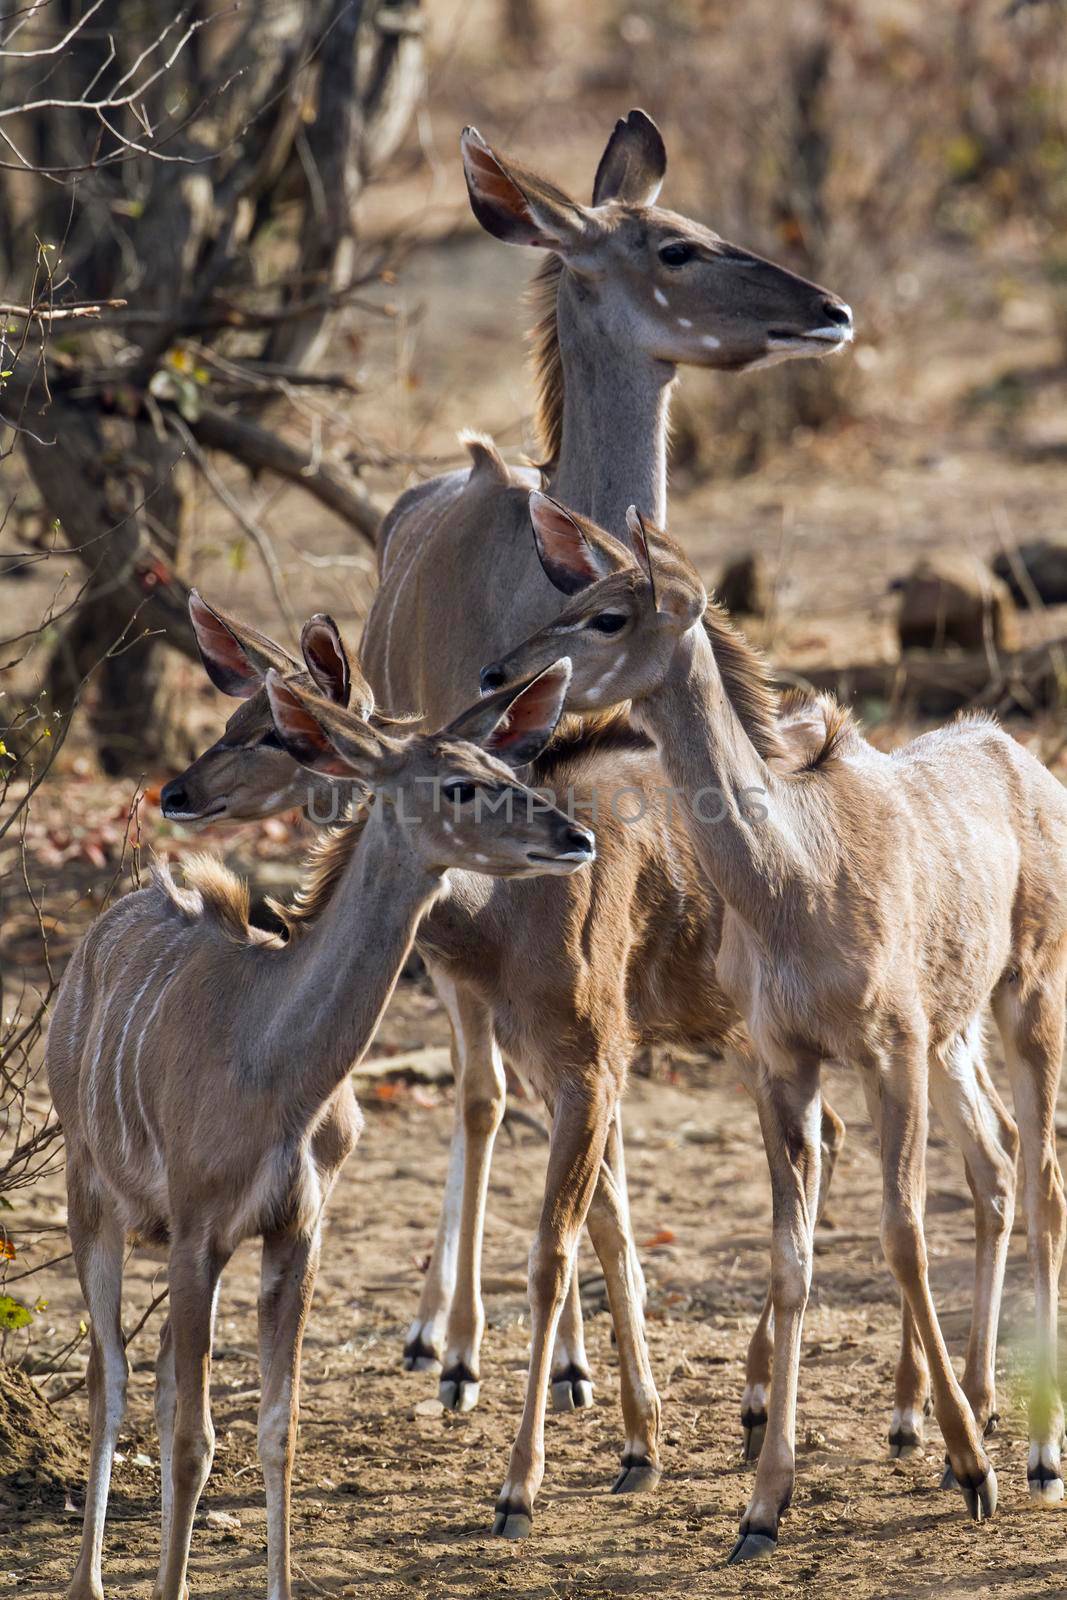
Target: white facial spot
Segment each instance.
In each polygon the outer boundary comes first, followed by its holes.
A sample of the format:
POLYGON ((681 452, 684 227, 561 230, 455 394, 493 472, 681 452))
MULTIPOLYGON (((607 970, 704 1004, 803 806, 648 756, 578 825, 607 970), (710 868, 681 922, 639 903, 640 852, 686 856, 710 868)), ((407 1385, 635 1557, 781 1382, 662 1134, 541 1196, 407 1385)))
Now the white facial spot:
POLYGON ((660 306, 667 307, 669 303, 668 298, 661 288, 657 286, 653 291, 655 299, 660 306))
POLYGON ((677 322, 678 326, 685 329, 689 329, 692 327, 692 323, 691 319, 683 317, 678 317, 677 322))
POLYGON ((700 339, 701 344, 708 349, 715 349, 720 347, 721 342, 719 338, 710 334, 703 334, 700 339))
POLYGON ((471 858, 473 862, 479 865, 486 865, 489 861, 489 857, 481 852, 474 852, 471 858))

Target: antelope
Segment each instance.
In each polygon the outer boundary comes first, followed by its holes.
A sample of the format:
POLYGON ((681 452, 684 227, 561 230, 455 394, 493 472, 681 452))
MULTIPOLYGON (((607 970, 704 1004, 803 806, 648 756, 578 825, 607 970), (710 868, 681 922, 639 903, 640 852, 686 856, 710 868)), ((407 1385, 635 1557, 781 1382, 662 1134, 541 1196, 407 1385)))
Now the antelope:
POLYGON ((127 1369, 120 1319, 123 1252, 130 1237, 168 1250, 170 1301, 157 1364, 156 1404, 162 1479, 161 1559, 155 1589, 158 1600, 183 1600, 193 1516, 211 1465, 214 1441, 208 1391, 214 1315, 221 1271, 242 1239, 262 1237, 259 1451, 266 1486, 269 1600, 290 1600, 289 1502, 297 1417, 301 1344, 317 1269, 324 1206, 362 1125, 348 1074, 374 1033, 423 915, 449 895, 449 873, 461 865, 508 878, 571 873, 594 859, 592 836, 517 782, 512 773, 553 733, 569 676, 563 661, 518 690, 475 705, 437 734, 386 730, 268 669, 264 687, 285 759, 357 786, 369 799, 340 838, 331 839, 305 884, 305 899, 326 901, 318 917, 293 920, 289 942, 249 926, 247 888, 210 857, 190 862, 182 889, 164 868, 98 918, 68 964, 56 1003, 46 1056, 50 1088, 66 1134, 69 1234, 91 1322, 89 1472, 81 1550, 69 1596, 100 1600, 103 1532, 113 1455, 124 1411, 127 1369))
MULTIPOLYGON (((1020 1135, 1038 1318, 1027 1474, 1031 1498, 1046 1505, 1061 1500, 1063 1412, 1057 1384, 1057 1297, 1067 1215, 1055 1144, 1054 1109, 1061 1066, 1067 969, 1067 793, 1046 769, 987 716, 965 717, 886 756, 867 743, 846 712, 828 702, 822 747, 794 774, 774 770, 753 732, 754 708, 766 694, 766 670, 708 599, 699 576, 680 548, 630 510, 627 544, 555 509, 534 523, 546 575, 571 597, 556 619, 482 674, 486 689, 565 647, 572 662, 571 706, 593 712, 625 699, 635 722, 654 742, 693 847, 725 904, 716 972, 748 1024, 755 1056, 758 1109, 773 1182, 774 1374, 766 1438, 731 1561, 771 1552, 794 1482, 795 1399, 819 1174, 819 1067, 824 1058, 852 1062, 861 1073, 880 1140, 883 1177, 882 1243, 921 1341, 952 1472, 976 1521, 994 1512, 998 1488, 969 1398, 954 1375, 929 1286, 923 1223, 928 1091, 948 1081, 971 1099, 982 1056, 982 1009, 990 1001, 1008 1063, 1020 1135), (736 691, 739 650, 748 660, 747 719, 736 691)), ((968 1164, 976 1201, 997 1237, 989 1272, 998 1299, 1011 1217, 1006 1163, 968 1164)), ((763 740, 774 730, 764 701, 763 740)))
MULTIPOLYGON (((530 542, 527 495, 542 483, 582 511, 614 525, 632 500, 663 521, 670 397, 681 364, 735 372, 798 356, 821 356, 845 347, 852 336, 851 311, 836 295, 719 238, 705 226, 656 205, 667 165, 659 129, 643 111, 633 110, 616 125, 598 166, 589 207, 492 149, 473 128, 464 131, 462 151, 470 203, 480 224, 498 240, 544 252, 532 293, 540 317, 533 337, 541 468, 509 468, 488 440, 468 437, 472 465, 409 489, 385 517, 379 535, 379 585, 361 646, 364 669, 384 710, 417 711, 431 723, 458 711, 476 690, 479 667, 558 612, 558 595, 541 571, 530 542)), ((430 1272, 404 1349, 410 1368, 442 1367, 440 1398, 462 1409, 474 1401, 481 1322, 476 1263, 465 1241, 481 1238, 484 1180, 503 1105, 498 1019, 476 987, 426 961, 452 1020, 462 1088, 444 1207, 430 1272)), ((592 1401, 575 1285, 571 1281, 552 1364, 554 1404, 575 1405, 592 1401)), ((653 872, 654 897, 670 902, 674 870, 657 845, 642 868, 634 830, 627 830, 634 849, 625 872, 653 872)), ((617 753, 592 734, 582 764, 584 781, 611 790, 617 753)), ((616 944, 598 987, 614 995, 610 1006, 640 1013, 645 1002, 627 998, 623 950, 616 944)), ((754 1452, 763 1423, 757 1376, 748 1387, 746 1441, 754 1452)), ((585 962, 577 948, 570 971, 553 980, 580 1009, 585 962)), ((578 914, 558 885, 550 893, 552 925, 566 931, 578 914)), ((609 1137, 616 1181, 625 1195, 618 1118, 609 1137)), ((713 1017, 703 1042, 715 1049, 721 1026, 713 1017)), ((657 767, 648 761, 642 781, 659 783, 657 767)))
MULTIPOLYGON (((527 1061, 533 1039, 550 1065, 553 1038, 568 1039, 592 1009, 599 1037, 628 1048, 627 1032, 640 1037, 674 1028, 675 1036, 735 1049, 735 1064, 744 1078, 748 1058, 735 1020, 724 1014, 714 981, 713 948, 689 932, 721 914, 682 844, 670 862, 663 848, 665 814, 638 743, 619 767, 626 744, 616 746, 613 782, 621 789, 641 777, 659 808, 634 834, 643 860, 643 880, 632 877, 618 842, 634 830, 602 827, 595 873, 600 875, 599 902, 614 907, 613 929, 629 909, 634 955, 629 1003, 607 984, 586 982, 584 1015, 567 1000, 573 950, 561 960, 543 902, 530 906, 472 902, 469 916, 456 914, 469 901, 455 873, 450 904, 427 915, 415 943, 456 981, 480 982, 480 992, 506 1025, 505 1036, 518 1025, 527 1061), (674 895, 650 907, 634 899, 641 883, 654 885, 653 868, 673 874, 674 895), (520 965, 501 959, 515 950, 520 965)), ((245 698, 221 739, 162 792, 164 812, 185 817, 257 817, 299 803, 301 770, 263 739, 271 725, 262 679, 272 663, 299 681, 302 670, 280 647, 194 597, 189 609, 205 666, 216 685, 245 698)), ((609 1284, 619 1277, 612 1312, 622 1306, 623 1391, 630 1445, 619 1488, 651 1487, 657 1470, 652 1379, 646 1372, 643 1403, 626 1397, 645 1364, 643 1340, 623 1303, 628 1281, 608 1252, 605 1271, 609 1284), (644 1436, 644 1465, 635 1468, 633 1442, 644 1436)), ((750 1345, 742 1410, 747 1455, 758 1455, 770 1377, 770 1297, 750 1345)), ((895 1455, 920 1448, 926 1380, 906 1339, 898 1379, 898 1404, 890 1434, 895 1455)), ((347 681, 344 646, 329 619, 319 616, 304 627, 306 671, 322 682, 329 666, 335 694, 347 681)), ((588 807, 601 797, 605 824, 613 821, 608 771, 595 791, 550 746, 534 774, 588 807)), ((789 740, 800 741, 790 758, 796 765, 824 726, 808 707, 784 708, 778 722, 779 758, 787 759, 789 740)), ((469 1293, 477 1297, 481 1221, 476 1215, 461 1229, 460 1248, 472 1277, 469 1293)), ((840 1145, 843 1127, 828 1106, 823 1108, 824 1191, 840 1145)), ((972 1338, 976 1370, 993 1372, 988 1327, 977 1313, 972 1338)), ((577 928, 590 928, 600 950, 607 936, 598 916, 579 906, 577 928)), ((459 1113, 471 1093, 456 1059, 459 1113)), ((594 1213, 592 1232, 603 1260, 604 1221, 594 1213)), ((533 509, 538 517, 551 505, 539 496, 533 509)), ((320 796, 309 791, 305 797, 317 811, 320 796)), ((572 1273, 566 1306, 575 1302, 572 1273)), ((580 747, 589 763, 588 737, 580 747)), ((568 1069, 579 1075, 581 1058, 568 1069)))

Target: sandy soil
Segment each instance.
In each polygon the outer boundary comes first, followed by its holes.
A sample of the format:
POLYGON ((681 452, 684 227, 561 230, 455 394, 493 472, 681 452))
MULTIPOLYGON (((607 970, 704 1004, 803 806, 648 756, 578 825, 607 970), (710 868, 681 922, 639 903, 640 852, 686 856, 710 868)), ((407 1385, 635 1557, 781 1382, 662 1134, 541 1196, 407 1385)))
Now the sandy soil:
MULTIPOLYGON (((488 1318, 481 1404, 469 1418, 415 1411, 437 1391, 432 1376, 404 1374, 398 1358, 433 1232, 450 1131, 450 1093, 430 1087, 366 1097, 367 1131, 336 1192, 305 1354, 304 1404, 296 1478, 294 1535, 299 1595, 400 1596, 415 1592, 443 1600, 771 1593, 872 1598, 1062 1595, 1067 1535, 1064 1513, 1032 1510, 1025 1488, 1025 1426, 1021 1398, 1032 1307, 1023 1236, 1014 1237, 998 1372, 1003 1429, 992 1442, 1001 1506, 992 1525, 969 1524, 959 1497, 938 1492, 940 1442, 933 1424, 924 1459, 893 1466, 885 1460, 896 1325, 896 1296, 877 1244, 878 1175, 873 1140, 855 1083, 842 1071, 828 1073, 828 1092, 850 1125, 818 1251, 801 1378, 797 1493, 773 1567, 724 1568, 750 1482, 739 1460, 738 1404, 746 1339, 765 1284, 769 1203, 761 1153, 746 1102, 709 1064, 687 1063, 631 1085, 627 1132, 636 1230, 645 1245, 651 1351, 663 1402, 666 1474, 654 1498, 617 1500, 608 1494, 621 1441, 617 1375, 601 1281, 584 1246, 582 1272, 597 1400, 591 1413, 549 1417, 547 1473, 533 1538, 517 1547, 487 1536, 519 1411, 528 1349, 523 1267, 543 1181, 544 1145, 522 1124, 498 1143, 488 1209, 486 1276, 488 1318)), ((218 1451, 195 1531, 191 1591, 205 1600, 263 1592, 265 1519, 254 1432, 256 1250, 244 1246, 224 1277, 212 1384, 218 1451)), ((105 1562, 112 1595, 147 1596, 154 1573, 159 1491, 158 1455, 151 1418, 152 1335, 146 1330, 132 1347, 131 1405, 113 1495, 105 1562)), ((930 1168, 930 1244, 935 1291, 954 1352, 962 1352, 969 1318, 972 1230, 969 1199, 957 1153, 934 1137, 930 1168)), ((76 1559, 77 1516, 8 1485, 0 1591, 45 1597, 59 1593, 76 1559)), ((437 1008, 418 982, 403 983, 374 1053, 445 1041, 437 1008)), ((70 1327, 81 1311, 66 1264, 35 1280, 57 1328, 70 1327)), ((130 1268, 128 1325, 149 1300, 155 1265, 136 1259, 130 1268)), ((81 1391, 59 1406, 60 1417, 84 1440, 85 1402, 81 1391)), ((60 1196, 37 1194, 37 1221, 61 1216, 60 1196)))

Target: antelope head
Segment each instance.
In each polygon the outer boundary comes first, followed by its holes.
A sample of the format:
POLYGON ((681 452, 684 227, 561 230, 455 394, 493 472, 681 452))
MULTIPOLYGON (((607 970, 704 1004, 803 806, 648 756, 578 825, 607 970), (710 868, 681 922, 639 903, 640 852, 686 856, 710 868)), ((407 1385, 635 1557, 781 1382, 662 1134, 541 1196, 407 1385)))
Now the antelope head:
POLYGON ((338 705, 353 705, 367 719, 374 713, 373 692, 358 673, 354 675, 335 623, 323 613, 307 620, 301 632, 302 666, 272 640, 211 606, 194 590, 189 597, 190 615, 203 665, 216 689, 242 702, 227 722, 222 736, 161 791, 160 804, 164 817, 189 825, 208 821, 260 819, 304 804, 308 797, 308 776, 293 760, 277 738, 265 688, 265 674, 271 670, 319 691, 338 705))
POLYGON ((667 169, 665 146, 655 123, 642 110, 633 110, 616 125, 599 164, 588 207, 493 149, 473 127, 463 131, 462 151, 470 204, 481 226, 500 240, 556 253, 575 296, 578 317, 597 337, 663 362, 741 371, 799 356, 820 356, 841 348, 854 337, 851 309, 833 293, 774 263, 728 242, 704 225, 655 204, 667 169))
POLYGON ((374 803, 394 813, 408 843, 427 869, 438 873, 455 867, 501 877, 567 874, 595 859, 594 837, 515 778, 514 769, 530 763, 550 740, 561 715, 570 677, 569 662, 558 659, 529 679, 475 704, 442 730, 433 734, 387 731, 271 670, 266 676, 266 690, 278 739, 293 759, 316 774, 357 783, 374 803))
POLYGON ((530 497, 530 512, 538 554, 547 577, 570 600, 558 616, 507 655, 482 669, 480 682, 484 693, 499 692, 500 686, 539 669, 566 650, 573 668, 567 706, 574 711, 592 710, 646 697, 662 683, 682 638, 702 622, 708 598, 702 582, 683 552, 664 535, 652 529, 632 506, 627 516, 632 547, 535 490, 530 497))

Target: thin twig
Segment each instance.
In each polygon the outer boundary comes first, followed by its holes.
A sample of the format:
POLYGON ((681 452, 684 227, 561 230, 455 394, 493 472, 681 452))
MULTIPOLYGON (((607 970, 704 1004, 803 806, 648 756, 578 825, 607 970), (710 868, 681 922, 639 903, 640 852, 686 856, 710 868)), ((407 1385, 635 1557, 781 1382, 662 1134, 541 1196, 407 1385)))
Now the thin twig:
POLYGON ((51 322, 87 318, 100 315, 106 310, 126 307, 128 302, 120 297, 96 302, 81 302, 54 309, 42 306, 24 306, 0 302, 0 317, 10 316, 26 319, 51 322))

